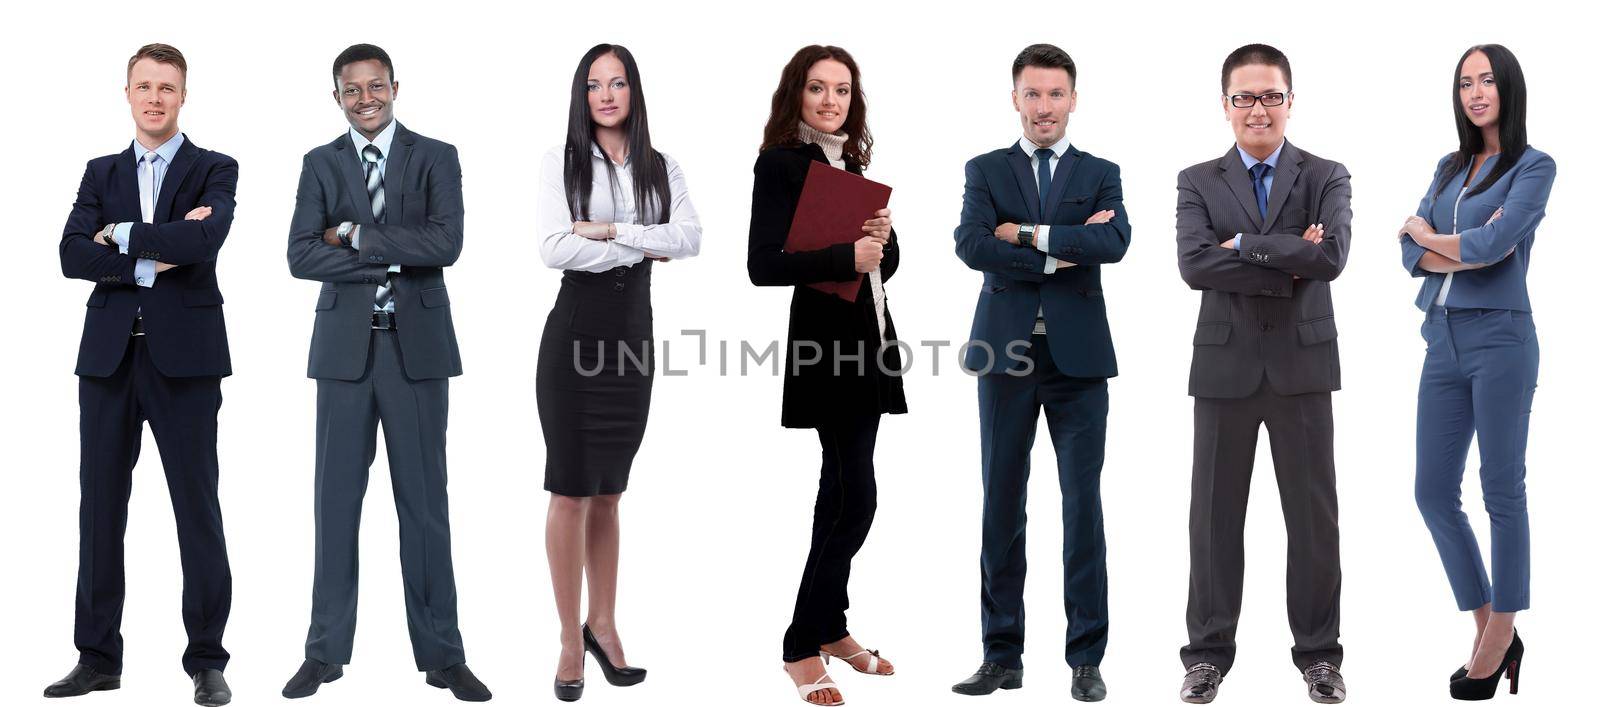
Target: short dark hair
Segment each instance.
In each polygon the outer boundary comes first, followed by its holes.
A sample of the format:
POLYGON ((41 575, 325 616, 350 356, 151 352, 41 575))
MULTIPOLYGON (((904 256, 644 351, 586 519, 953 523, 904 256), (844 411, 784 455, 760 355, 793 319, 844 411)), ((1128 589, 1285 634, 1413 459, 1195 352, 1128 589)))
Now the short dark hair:
POLYGON ((340 53, 334 61, 332 71, 333 79, 337 87, 342 69, 347 65, 363 61, 374 60, 378 61, 385 67, 389 74, 389 82, 394 83, 394 68, 391 60, 386 51, 375 45, 362 43, 349 46, 340 53))
POLYGON ((1013 83, 1017 80, 1024 68, 1028 66, 1057 69, 1064 69, 1068 74, 1075 88, 1076 81, 1076 67, 1072 58, 1063 50, 1056 46, 1049 44, 1041 43, 1031 45, 1023 49, 1017 56, 1013 63, 1012 72, 1013 83))
POLYGON ((1283 52, 1272 46, 1264 44, 1250 44, 1238 48, 1228 55, 1223 65, 1221 75, 1222 93, 1227 94, 1231 74, 1234 69, 1248 65, 1263 65, 1275 67, 1281 70, 1286 82, 1286 89, 1293 92, 1292 77, 1289 60, 1283 52))
POLYGON ((187 68, 186 60, 180 51, 171 45, 159 43, 152 43, 140 47, 128 61, 127 72, 131 78, 131 70, 137 62, 143 59, 148 59, 161 63, 169 64, 177 68, 186 80, 187 68))

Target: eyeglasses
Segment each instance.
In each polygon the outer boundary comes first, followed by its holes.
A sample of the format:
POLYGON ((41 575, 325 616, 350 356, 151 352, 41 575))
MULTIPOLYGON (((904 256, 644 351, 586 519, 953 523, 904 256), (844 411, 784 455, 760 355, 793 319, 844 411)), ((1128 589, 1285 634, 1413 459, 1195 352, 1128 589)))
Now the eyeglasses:
POLYGON ((1257 102, 1266 107, 1276 107, 1284 104, 1288 95, 1284 92, 1271 92, 1260 95, 1244 94, 1236 94, 1228 96, 1230 103, 1234 108, 1245 109, 1252 108, 1257 102))

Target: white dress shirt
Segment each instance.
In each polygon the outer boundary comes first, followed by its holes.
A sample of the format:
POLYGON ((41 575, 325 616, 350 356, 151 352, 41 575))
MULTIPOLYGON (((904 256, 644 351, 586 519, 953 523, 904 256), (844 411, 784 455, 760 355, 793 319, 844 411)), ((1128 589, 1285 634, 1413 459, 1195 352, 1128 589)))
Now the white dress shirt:
MULTIPOLYGON (((382 180, 386 177, 386 166, 397 124, 397 120, 391 119, 389 123, 374 139, 369 141, 358 131, 352 127, 349 132, 356 151, 355 153, 364 171, 365 167, 365 158, 362 151, 369 145, 377 147, 381 155, 376 167, 382 180)), ((361 230, 358 224, 351 233, 351 245, 354 250, 359 251, 361 230)), ((388 269, 389 272, 401 272, 401 266, 393 263, 388 269)), ((393 300, 387 310, 393 311, 393 300)))
MULTIPOLYGON (((1062 138, 1048 148, 1042 148, 1024 136, 1019 141, 1020 148, 1029 155, 1030 170, 1035 182, 1034 186, 1036 193, 1040 185, 1038 174, 1040 156, 1038 151, 1042 149, 1048 150, 1045 158, 1050 160, 1049 170, 1052 176, 1052 189, 1054 188, 1056 167, 1070 145, 1067 135, 1063 133, 1062 138)), ((1057 260, 1048 254, 1049 224, 1036 224, 1034 239, 1035 248, 1045 254, 1044 275, 1051 275, 1060 267, 1071 267, 1075 264, 1057 260)), ((1034 334, 1046 334, 1042 303, 1036 315, 1034 334)), ((1041 200, 1040 207, 1040 218, 1042 221, 1046 204, 1041 200)))
POLYGON ((640 223, 649 214, 641 215, 635 198, 631 155, 620 165, 613 164, 597 145, 590 145, 593 173, 587 222, 615 224, 616 238, 596 240, 576 234, 564 183, 564 146, 557 146, 546 153, 542 164, 535 218, 541 258, 546 266, 554 269, 603 272, 619 266, 628 267, 643 261, 647 256, 683 258, 698 255, 702 231, 698 216, 690 199, 682 169, 672 158, 663 154, 666 163, 670 196, 670 221, 659 224, 640 223))
MULTIPOLYGON (((166 173, 185 139, 181 132, 153 150, 147 150, 136 139, 133 143, 133 151, 136 161, 136 173, 140 198, 142 223, 153 223, 154 211, 166 173)), ((142 287, 152 287, 157 277, 156 261, 148 259, 137 259, 135 267, 135 284, 142 287)), ((111 237, 121 254, 128 255, 131 223, 123 222, 114 227, 111 237)))

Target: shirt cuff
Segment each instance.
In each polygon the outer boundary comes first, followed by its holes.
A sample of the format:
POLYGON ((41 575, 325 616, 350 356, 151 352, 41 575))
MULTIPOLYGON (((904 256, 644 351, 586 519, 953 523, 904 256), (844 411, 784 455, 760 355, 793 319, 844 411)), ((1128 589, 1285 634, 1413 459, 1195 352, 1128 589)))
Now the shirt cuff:
POLYGON ((1243 252, 1243 248, 1242 233, 1236 233, 1236 234, 1233 240, 1233 246, 1235 250, 1243 252))
POLYGON ((388 272, 392 273, 396 273, 401 272, 401 266, 398 264, 393 264, 388 268, 388 272))
POLYGON ((111 237, 118 247, 120 253, 124 255, 128 254, 129 243, 129 239, 132 223, 127 222, 117 224, 112 232, 111 237))
POLYGON ((1049 233, 1049 225, 1037 225, 1034 236, 1036 249, 1047 254, 1049 253, 1048 243, 1049 233))
POLYGON ((612 239, 620 244, 636 248, 640 248, 636 240, 641 230, 635 224, 627 223, 614 223, 612 224, 616 231, 616 236, 612 239))
POLYGON ((156 261, 148 259, 140 259, 136 261, 134 270, 135 282, 138 286, 148 288, 153 286, 157 276, 156 261))
POLYGON ((360 238, 361 230, 359 225, 353 227, 353 229, 350 234, 351 240, 351 247, 355 250, 360 251, 360 238))
POLYGON ((1056 258, 1047 255, 1046 258, 1043 269, 1043 274, 1048 275, 1053 274, 1058 268, 1059 264, 1056 258))

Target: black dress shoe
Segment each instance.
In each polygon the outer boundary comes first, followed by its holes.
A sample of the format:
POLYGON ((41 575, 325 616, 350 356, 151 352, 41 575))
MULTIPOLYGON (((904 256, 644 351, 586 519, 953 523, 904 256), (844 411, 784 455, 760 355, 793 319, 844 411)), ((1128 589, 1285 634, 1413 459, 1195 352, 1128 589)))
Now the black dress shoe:
POLYGON ((73 697, 83 695, 96 691, 114 690, 120 688, 120 675, 106 675, 82 664, 78 664, 62 679, 48 686, 43 692, 43 696, 49 698, 73 697))
POLYGON ((997 689, 1016 689, 1022 686, 1023 669, 1011 669, 992 662, 984 661, 972 676, 952 686, 952 691, 959 694, 972 695, 989 695, 997 689))
POLYGON ((1303 674, 1303 678, 1307 685, 1308 697, 1314 702, 1321 704, 1341 704, 1346 698, 1345 684, 1337 666, 1325 661, 1319 661, 1307 666, 1303 674))
POLYGON ((1083 665, 1074 669, 1070 693, 1074 700, 1086 702, 1096 702, 1106 699, 1106 686, 1097 666, 1091 665, 1083 665))
POLYGON ((1184 703, 1199 704, 1208 704, 1216 698, 1218 689, 1223 678, 1219 670, 1212 664, 1202 662, 1189 666, 1183 680, 1182 686, 1180 690, 1180 698, 1184 703))
POLYGON ((212 669, 206 669, 197 672, 192 677, 195 689, 194 694, 194 702, 205 707, 220 707, 231 702, 232 693, 220 670, 212 669))
POLYGON ((647 672, 644 668, 624 666, 614 666, 588 627, 586 623, 582 627, 582 636, 585 649, 595 656, 604 676, 608 683, 614 686, 629 686, 637 684, 644 680, 647 672))
POLYGON ((332 665, 306 658, 295 675, 286 684, 281 693, 283 697, 292 699, 307 697, 316 693, 322 684, 329 683, 343 677, 342 665, 332 665))
POLYGON ((441 689, 448 688, 457 700, 472 702, 480 702, 489 701, 492 697, 492 693, 471 671, 464 662, 441 670, 427 671, 425 680, 428 685, 441 689))

